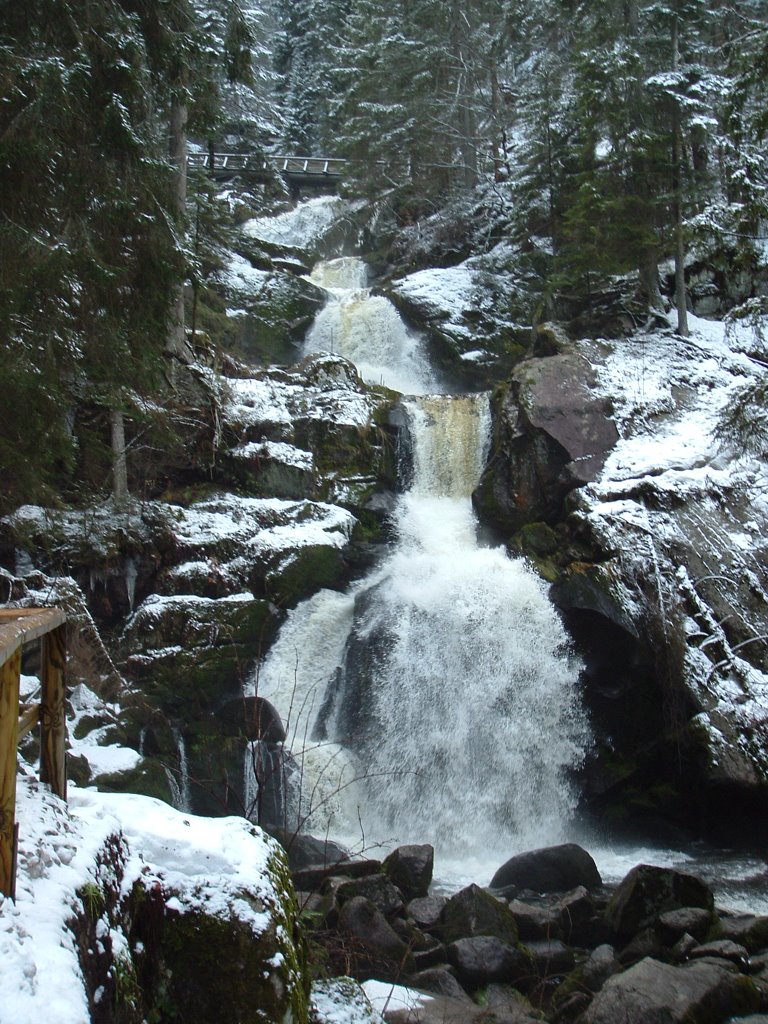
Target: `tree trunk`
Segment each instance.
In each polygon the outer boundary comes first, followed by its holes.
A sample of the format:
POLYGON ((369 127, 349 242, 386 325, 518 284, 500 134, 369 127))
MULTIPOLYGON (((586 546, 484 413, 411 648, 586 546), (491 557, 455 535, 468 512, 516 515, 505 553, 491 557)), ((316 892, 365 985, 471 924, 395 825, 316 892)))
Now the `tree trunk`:
MULTIPOLYGON (((181 74, 177 84, 178 92, 172 100, 170 116, 170 134, 169 155, 175 170, 175 177, 173 201, 175 219, 180 233, 184 231, 186 212, 187 184, 187 134, 188 108, 185 95, 189 76, 186 68, 181 74)), ((175 287, 171 305, 171 312, 168 333, 166 340, 166 352, 175 360, 187 363, 192 359, 192 353, 186 338, 184 302, 184 282, 182 281, 175 287)))
POLYGON ((113 499, 116 507, 124 507, 128 500, 128 494, 127 465, 124 420, 122 411, 118 409, 111 409, 110 413, 111 433, 111 444, 113 455, 113 499))
MULTIPOLYGON (((675 100, 672 121, 672 181, 674 232, 675 300, 677 311, 677 333, 682 337, 688 337, 687 300, 685 282, 685 249, 683 233, 682 194, 682 134, 681 117, 679 105, 675 100)), ((673 24, 673 68, 677 71, 679 64, 679 28, 677 18, 673 24)))

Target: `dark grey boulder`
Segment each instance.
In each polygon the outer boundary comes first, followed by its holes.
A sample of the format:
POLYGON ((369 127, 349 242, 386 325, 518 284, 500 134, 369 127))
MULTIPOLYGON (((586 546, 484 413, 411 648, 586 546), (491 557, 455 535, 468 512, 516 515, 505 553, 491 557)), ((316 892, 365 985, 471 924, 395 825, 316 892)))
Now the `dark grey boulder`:
POLYGON ((557 907, 526 902, 519 900, 513 900, 508 904, 518 926, 521 941, 551 938, 563 938, 563 933, 560 921, 560 914, 557 907))
POLYGON ((648 957, 622 973, 608 979, 581 1019, 582 1024, 719 1024, 731 1017, 753 1012, 758 1008, 758 993, 748 979, 729 970, 727 965, 700 961, 677 968, 648 957))
POLYGON ((555 906, 558 916, 558 920, 563 939, 567 942, 578 944, 582 942, 582 936, 586 945, 594 944, 591 941, 592 922, 596 915, 594 902, 589 892, 585 886, 578 886, 560 898, 555 906))
POLYGON ((487 1009, 492 1012, 496 1020, 519 1022, 528 1021, 539 1016, 527 998, 521 994, 519 990, 509 984, 491 982, 485 989, 485 999, 487 1009))
POLYGON ((644 928, 654 925, 659 916, 668 911, 697 906, 712 912, 714 905, 713 893, 698 877, 671 869, 639 864, 630 871, 617 888, 606 910, 606 919, 614 934, 620 937, 629 938, 644 928))
POLYGON ((660 915, 656 924, 657 931, 664 944, 673 945, 686 933, 692 936, 700 943, 704 940, 712 926, 714 916, 709 910, 697 907, 685 907, 680 909, 669 911, 660 915))
POLYGON ((526 951, 530 954, 535 972, 541 978, 549 978, 569 973, 574 967, 574 954, 572 950, 559 940, 539 940, 526 943, 526 951))
POLYGON ((518 940, 517 925, 508 905, 476 885, 471 885, 456 894, 449 900, 444 909, 441 930, 441 936, 446 943, 462 938, 483 935, 491 935, 511 945, 515 945, 518 940))
POLYGON ((594 949, 581 968, 581 981, 593 993, 599 991, 607 979, 618 972, 621 968, 615 949, 610 944, 604 944, 594 949))
POLYGON ((457 999, 462 999, 471 1003, 471 999, 461 985, 450 967, 445 965, 433 967, 413 974, 408 978, 408 987, 457 999))
POLYGON ((498 869, 491 881, 491 889, 502 895, 516 895, 519 891, 527 889, 542 893, 564 892, 583 885, 588 890, 601 887, 602 880, 594 860, 586 850, 576 844, 564 844, 527 852, 514 856, 498 869))
POLYGON ((338 930, 346 936, 349 957, 356 976, 378 977, 384 980, 394 980, 411 971, 413 967, 411 956, 407 945, 396 933, 381 912, 372 903, 360 895, 345 902, 339 913, 338 930))
POLYGON ((375 874, 348 880, 336 888, 336 897, 341 904, 357 896, 363 896, 372 903, 387 917, 397 914, 402 910, 404 905, 401 893, 384 874, 375 874))
POLYGON ((768 948, 768 916, 746 915, 735 915, 735 916, 721 918, 717 930, 718 937, 726 938, 745 946, 750 953, 768 948))
POLYGON ((448 897, 440 896, 428 896, 411 900, 406 907, 406 912, 416 925, 427 930, 434 928, 440 921, 445 907, 448 901, 448 897))
POLYGON ((396 848, 383 862, 383 870, 401 891, 406 900, 427 896, 432 877, 434 862, 434 849, 430 844, 408 845, 396 848))
POLYGON ((300 869, 292 872, 293 881, 296 888, 309 891, 314 891, 320 889, 328 878, 341 874, 349 878, 358 878, 368 875, 380 873, 381 862, 373 860, 348 860, 340 863, 330 863, 326 865, 315 865, 300 869))
POLYGON ((638 962, 646 957, 650 957, 660 960, 667 960, 672 957, 668 949, 659 938, 655 929, 650 927, 641 930, 621 949, 618 955, 619 961, 626 967, 638 962))
POLYGON ((688 960, 691 952, 698 944, 697 940, 688 933, 684 933, 674 945, 671 950, 671 959, 673 963, 681 963, 688 960))
POLYGON ((447 946, 448 961, 455 967, 460 980, 470 988, 480 987, 492 981, 501 981, 513 984, 530 979, 532 974, 531 961, 522 951, 501 941, 497 937, 488 935, 460 939, 447 946))
POLYGON ((729 961, 745 971, 749 964, 749 954, 745 947, 730 940, 715 940, 695 947, 689 954, 691 959, 699 959, 705 957, 714 957, 729 961))
POLYGON ((290 870, 296 872, 311 867, 326 869, 332 866, 344 865, 351 859, 347 850, 329 840, 275 826, 271 826, 266 829, 273 838, 277 839, 286 851, 290 870))

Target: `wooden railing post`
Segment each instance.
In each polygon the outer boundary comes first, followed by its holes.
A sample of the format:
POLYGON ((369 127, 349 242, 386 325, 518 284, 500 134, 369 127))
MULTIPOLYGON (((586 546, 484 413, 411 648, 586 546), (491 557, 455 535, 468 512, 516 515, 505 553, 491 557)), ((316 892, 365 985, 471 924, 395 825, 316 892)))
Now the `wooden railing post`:
POLYGON ((15 867, 15 821, 19 700, 21 661, 20 647, 8 657, 0 667, 0 893, 15 899, 14 887, 15 867))
POLYGON ((41 752, 40 779, 50 784, 52 791, 64 800, 67 796, 66 759, 66 624, 56 627, 42 637, 42 653, 41 752))

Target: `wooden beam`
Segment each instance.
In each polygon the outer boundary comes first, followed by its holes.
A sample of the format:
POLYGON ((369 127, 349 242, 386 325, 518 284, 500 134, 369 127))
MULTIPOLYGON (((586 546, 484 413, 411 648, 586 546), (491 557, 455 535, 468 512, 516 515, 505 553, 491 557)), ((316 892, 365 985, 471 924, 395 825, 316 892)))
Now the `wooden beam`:
POLYGON ((41 708, 39 704, 35 704, 30 707, 25 709, 19 717, 18 726, 17 741, 19 742, 35 728, 40 723, 41 717, 41 708))
POLYGON ((42 643, 43 662, 42 671, 41 732, 41 755, 40 780, 50 784, 53 792, 65 800, 67 796, 66 761, 66 625, 62 624, 44 635, 42 643))
POLYGON ((40 638, 50 630, 66 622, 66 614, 59 608, 41 609, 0 609, 0 664, 2 664, 20 649, 23 644, 40 638))
POLYGON ((21 651, 19 647, 0 666, 0 894, 14 898, 15 858, 15 820, 18 734, 18 716, 21 662, 21 651))

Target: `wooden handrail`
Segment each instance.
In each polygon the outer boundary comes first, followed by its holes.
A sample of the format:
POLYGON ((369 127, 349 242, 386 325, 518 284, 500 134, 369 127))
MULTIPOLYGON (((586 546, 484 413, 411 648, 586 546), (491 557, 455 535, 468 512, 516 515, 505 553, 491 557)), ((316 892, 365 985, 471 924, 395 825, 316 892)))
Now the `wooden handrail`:
POLYGON ((17 769, 16 754, 19 741, 39 723, 41 735, 40 780, 49 783, 54 793, 66 800, 66 614, 58 608, 43 609, 0 609, 0 893, 15 899, 15 876, 17 833, 15 818, 17 769), (19 702, 22 646, 40 639, 42 649, 41 704, 25 708, 21 716, 19 702))

